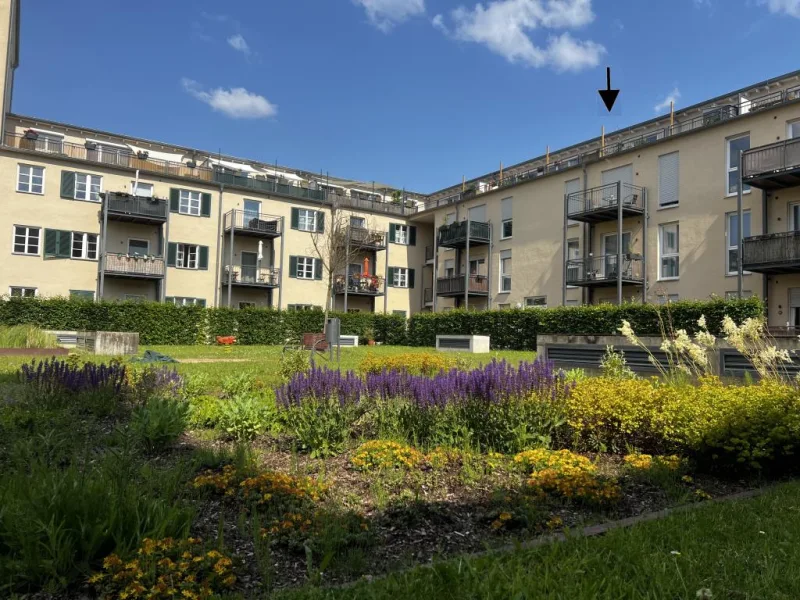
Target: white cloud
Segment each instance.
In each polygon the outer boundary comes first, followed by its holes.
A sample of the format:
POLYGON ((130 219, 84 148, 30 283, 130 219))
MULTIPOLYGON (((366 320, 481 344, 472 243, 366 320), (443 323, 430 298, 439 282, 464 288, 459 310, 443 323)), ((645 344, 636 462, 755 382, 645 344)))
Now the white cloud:
POLYGON ((758 5, 766 5, 771 13, 783 13, 800 19, 800 0, 758 0, 758 5))
POLYGON ((277 115, 277 105, 271 103, 263 96, 250 92, 244 88, 234 88, 228 89, 218 88, 207 90, 203 89, 198 82, 187 78, 182 78, 181 84, 185 91, 197 99, 209 105, 215 110, 235 119, 245 119, 268 118, 277 115))
POLYGON ((248 56, 251 52, 250 48, 245 39, 241 34, 236 34, 227 38, 227 43, 234 49, 248 56))
POLYGON ((680 99, 681 95, 679 90, 676 86, 665 98, 663 101, 654 106, 654 110, 656 113, 660 113, 665 110, 670 108, 672 102, 676 102, 680 99))
MULTIPOLYGON (((536 44, 529 35, 530 31, 541 29, 575 29, 591 23, 594 19, 590 0, 496 0, 485 6, 479 2, 471 10, 461 6, 452 11, 453 37, 459 40, 483 44, 512 63, 518 62, 536 68, 549 66, 561 71, 576 70, 596 66, 606 51, 601 44, 588 40, 577 40, 566 32, 550 37, 545 47, 536 44)), ((433 24, 441 29, 445 27, 443 23, 433 24)))
POLYGON ((420 15, 425 12, 424 0, 354 0, 354 2, 364 8, 371 23, 384 33, 388 33, 394 26, 403 22, 412 17, 420 15))
POLYGON ((710 9, 712 5, 711 0, 693 0, 694 7, 698 9, 706 8, 710 9))
POLYGON ((444 19, 442 14, 437 14, 432 18, 431 23, 434 28, 438 29, 447 35, 449 33, 447 28, 444 23, 444 19))

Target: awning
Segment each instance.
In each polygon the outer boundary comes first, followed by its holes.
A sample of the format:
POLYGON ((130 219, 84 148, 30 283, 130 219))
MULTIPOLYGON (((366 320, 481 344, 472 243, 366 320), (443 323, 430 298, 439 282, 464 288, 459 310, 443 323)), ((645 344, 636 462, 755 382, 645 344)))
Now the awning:
POLYGON ((241 172, 251 173, 255 174, 261 172, 250 165, 242 163, 235 163, 212 158, 209 157, 209 161, 212 165, 216 166, 220 166, 234 171, 241 172))
POLYGON ((263 167, 257 169, 257 173, 268 175, 275 177, 297 182, 305 180, 301 177, 297 176, 296 174, 263 167))
POLYGON ((169 162, 179 163, 183 162, 184 154, 157 151, 142 147, 139 147, 129 143, 128 146, 135 154, 141 152, 147 153, 149 158, 169 162))
POLYGON ((129 150, 128 146, 121 144, 116 143, 105 140, 101 140, 86 138, 86 142, 94 143, 103 146, 107 146, 119 148, 129 150))

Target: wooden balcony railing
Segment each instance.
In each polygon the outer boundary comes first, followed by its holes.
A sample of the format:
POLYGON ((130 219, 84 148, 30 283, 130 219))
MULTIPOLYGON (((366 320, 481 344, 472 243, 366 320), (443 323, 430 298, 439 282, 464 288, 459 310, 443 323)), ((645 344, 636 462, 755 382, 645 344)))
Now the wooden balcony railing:
POLYGON ((747 237, 743 239, 742 253, 743 257, 742 264, 742 270, 756 272, 789 272, 800 271, 800 232, 787 232, 747 237))
POLYGON ((164 278, 165 263, 162 257, 156 257, 133 255, 129 255, 117 253, 106 253, 104 257, 104 270, 107 275, 115 275, 139 278, 164 278))
MULTIPOLYGON (((437 295, 453 295, 465 293, 465 289, 466 283, 464 275, 454 275, 456 276, 438 278, 436 283, 437 287, 437 295)), ((469 294, 488 294, 489 288, 488 277, 484 275, 469 275, 469 294)))

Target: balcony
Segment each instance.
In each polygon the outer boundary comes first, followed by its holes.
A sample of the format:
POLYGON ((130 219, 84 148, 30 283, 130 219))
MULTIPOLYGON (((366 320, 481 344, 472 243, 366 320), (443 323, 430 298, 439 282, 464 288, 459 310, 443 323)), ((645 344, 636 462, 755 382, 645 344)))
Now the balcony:
POLYGON ((386 234, 384 231, 372 230, 360 227, 350 226, 347 230, 347 235, 351 248, 367 250, 382 250, 386 248, 386 234))
POLYGON ((259 238, 270 239, 281 236, 281 217, 248 211, 236 210, 232 210, 224 215, 224 230, 227 234, 233 229, 235 235, 240 235, 259 238))
POLYGON ((150 257, 135 255, 129 255, 117 253, 106 253, 104 256, 104 270, 105 276, 123 277, 134 279, 164 279, 165 264, 162 257, 150 257))
POLYGON ((280 286, 280 269, 270 267, 262 268, 254 266, 226 265, 224 269, 222 280, 222 285, 230 285, 235 287, 262 288, 272 289, 280 286))
MULTIPOLYGON (((464 296, 466 283, 464 275, 454 275, 456 276, 438 278, 436 284, 437 296, 449 297, 460 296, 464 296)), ((484 275, 470 275, 468 294, 478 296, 489 296, 489 288, 488 277, 484 275)))
POLYGON ((109 192, 103 195, 108 211, 108 219, 113 220, 149 224, 161 224, 166 222, 169 211, 168 202, 164 199, 136 196, 125 193, 109 192))
POLYGON ((287 182, 258 175, 252 176, 242 175, 218 169, 213 169, 212 181, 226 185, 250 189, 264 193, 321 202, 325 202, 325 194, 324 190, 295 186, 287 182))
MULTIPOLYGON (((618 271, 617 267, 619 259, 618 255, 607 255, 603 256, 592 257, 567 261, 566 285, 590 287, 612 287, 617 285, 618 271)), ((643 284, 644 278, 644 269, 643 260, 640 255, 627 253, 622 255, 622 284, 637 285, 643 284)))
POLYGON ((333 290, 334 294, 339 295, 344 295, 346 290, 348 295, 359 296, 383 296, 385 292, 383 277, 354 275, 347 278, 340 276, 334 281, 333 290))
POLYGON ((424 288, 423 295, 424 304, 427 306, 433 304, 433 288, 424 288))
POLYGON ((800 273, 800 232, 787 232, 748 237, 744 238, 744 242, 742 247, 743 257, 742 263, 745 271, 769 274, 800 273))
POLYGON ((594 224, 600 222, 613 221, 618 218, 620 201, 621 205, 623 218, 638 216, 644 214, 644 189, 627 183, 618 182, 568 194, 567 199, 567 213, 570 220, 594 224))
POLYGON ((800 185, 800 139, 788 139, 780 142, 758 147, 744 152, 742 157, 743 165, 742 175, 744 183, 765 190, 773 190, 794 187, 800 185))
POLYGON ((450 248, 466 248, 468 239, 470 247, 490 244, 491 239, 491 229, 489 223, 477 221, 469 221, 469 237, 467 234, 467 220, 446 225, 441 226, 438 231, 438 246, 450 248))

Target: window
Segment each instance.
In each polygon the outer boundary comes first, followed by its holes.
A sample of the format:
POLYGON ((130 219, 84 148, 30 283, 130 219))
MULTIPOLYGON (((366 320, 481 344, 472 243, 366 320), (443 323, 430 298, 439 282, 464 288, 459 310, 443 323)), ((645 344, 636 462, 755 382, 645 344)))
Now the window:
POLYGON ((297 278, 306 279, 314 279, 315 265, 316 259, 309 257, 297 257, 297 278))
POLYGON ((245 199, 243 203, 243 214, 245 226, 247 226, 254 219, 260 219, 261 213, 261 202, 259 201, 245 199))
POLYGON ((13 287, 13 286, 9 288, 9 294, 11 297, 26 298, 32 298, 37 296, 37 288, 33 287, 13 287))
POLYGON ((679 202, 679 152, 673 152, 659 157, 659 207, 676 206, 679 202))
POLYGON ((316 305, 306 304, 289 304, 287 308, 290 311, 305 311, 318 310, 322 310, 322 307, 316 305))
POLYGON ((416 245, 416 227, 413 226, 390 223, 389 228, 389 241, 395 243, 403 245, 414 246, 416 245))
POLYGON ((315 232, 317 231, 317 213, 318 211, 306 209, 298 209, 298 229, 302 231, 315 232))
POLYGON ((361 217, 351 216, 350 219, 350 226, 354 228, 358 228, 362 229, 366 227, 366 223, 365 218, 361 217))
MULTIPOLYGON (((725 300, 733 300, 738 299, 738 291, 725 291, 725 300)), ((751 290, 742 290, 742 298, 749 298, 753 295, 751 290)))
POLYGON ((44 194, 44 167, 33 166, 29 165, 18 165, 17 191, 27 193, 44 194))
POLYGON ((35 255, 39 256, 40 234, 41 230, 37 227, 19 226, 14 226, 14 234, 13 253, 18 254, 35 255))
POLYGON ((478 259, 471 259, 469 262, 469 271, 470 275, 485 275, 484 271, 485 259, 482 258, 478 259))
MULTIPOLYGON (((580 248, 578 238, 567 240, 567 260, 570 261, 567 265, 567 281, 577 281, 580 275, 581 265, 577 262, 571 262, 580 260, 580 248)), ((571 288, 576 286, 567 286, 571 288)))
POLYGON ((99 195, 102 190, 102 177, 98 176, 81 173, 76 173, 75 184, 75 199, 99 202, 101 197, 99 195))
POLYGON ((179 197, 179 213, 197 216, 201 215, 201 194, 200 192, 181 189, 179 197))
POLYGON ((445 278, 453 278, 455 275, 455 263, 454 259, 446 259, 444 263, 445 278))
POLYGON ((133 239, 128 239, 128 255, 135 256, 147 256, 149 253, 149 241, 145 240, 133 239))
POLYGON ((800 138, 800 120, 787 123, 787 139, 795 139, 800 138))
POLYGON ((580 305, 580 301, 576 299, 567 299, 566 302, 566 306, 578 306, 580 305))
POLYGON ((457 213, 453 212, 451 213, 447 213, 445 216, 445 225, 449 225, 455 222, 456 218, 456 214, 457 213))
POLYGON ((512 237, 513 229, 513 221, 512 198, 506 198, 501 200, 501 239, 507 239, 512 237))
POLYGON ((131 183, 131 193, 136 196, 143 197, 153 197, 154 193, 154 188, 153 184, 133 181, 131 183))
POLYGON ((534 307, 541 308, 547 308, 547 296, 536 296, 532 297, 525 297, 525 307, 528 308, 534 307))
POLYGON ((393 287, 400 287, 402 288, 409 287, 408 284, 409 281, 408 276, 408 268, 393 268, 393 274, 392 283, 393 287))
POLYGON ((69 298, 76 300, 94 300, 95 292, 91 290, 69 290, 69 298))
POLYGON ((662 294, 657 297, 658 304, 664 305, 669 303, 679 301, 679 294, 662 294))
POLYGON ((800 231, 800 201, 795 203, 791 203, 788 205, 789 215, 789 231, 800 231))
MULTIPOLYGON (((726 215, 726 240, 727 252, 726 273, 730 275, 738 274, 739 227, 738 218, 738 213, 733 212, 726 215)), ((743 212, 743 232, 745 238, 750 236, 751 215, 749 210, 743 212)))
POLYGON ((176 262, 175 266, 179 268, 194 269, 198 269, 198 260, 199 246, 187 244, 177 244, 177 249, 176 262))
POLYGON ((178 306, 188 306, 195 305, 205 307, 206 303, 205 299, 200 298, 186 297, 168 297, 164 300, 169 303, 172 303, 178 306))
MULTIPOLYGON (((739 170, 739 153, 750 149, 750 137, 748 133, 744 135, 733 138, 727 140, 727 195, 733 195, 738 193, 739 170)), ((743 193, 749 192, 750 186, 746 184, 743 187, 743 193)))
POLYGON ((255 308, 256 306, 255 302, 247 302, 241 301, 237 304, 240 310, 242 309, 255 308))
MULTIPOLYGON (((586 210, 584 196, 577 193, 581 191, 581 180, 577 178, 565 182, 565 197, 567 198, 568 212, 573 213, 578 213, 586 210)), ((578 225, 580 222, 568 219, 567 226, 578 225)))
POLYGON ((660 262, 659 279, 677 279, 679 276, 679 223, 668 223, 659 226, 659 240, 660 262))
POLYGON ((511 291, 511 271, 512 263, 511 250, 501 251, 500 258, 500 292, 507 292, 511 291))
POLYGON ((76 232, 72 232, 72 244, 71 257, 75 259, 82 259, 97 260, 97 235, 93 234, 76 232))

